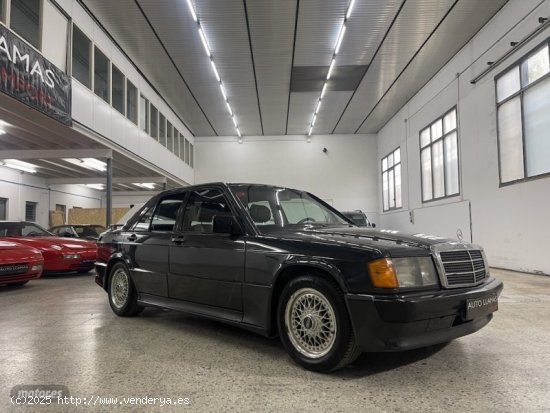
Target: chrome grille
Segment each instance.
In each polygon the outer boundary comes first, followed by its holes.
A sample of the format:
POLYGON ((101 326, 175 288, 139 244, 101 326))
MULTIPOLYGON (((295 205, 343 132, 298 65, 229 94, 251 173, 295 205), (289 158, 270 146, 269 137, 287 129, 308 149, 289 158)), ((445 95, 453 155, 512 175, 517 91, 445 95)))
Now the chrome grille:
POLYGON ((448 287, 457 287, 477 284, 483 281, 487 276, 487 271, 483 255, 480 250, 453 250, 451 251, 441 251, 439 255, 445 273, 446 281, 448 287))

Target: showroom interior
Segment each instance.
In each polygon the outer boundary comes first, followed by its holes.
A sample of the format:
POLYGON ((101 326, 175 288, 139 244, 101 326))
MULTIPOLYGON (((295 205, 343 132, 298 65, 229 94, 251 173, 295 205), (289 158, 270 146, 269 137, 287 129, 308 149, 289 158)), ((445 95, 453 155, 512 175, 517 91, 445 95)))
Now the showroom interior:
MULTIPOLYGON (((101 224, 116 243, 127 242, 115 237, 160 193, 210 183, 255 183, 308 192, 331 210, 363 212, 373 225, 373 241, 406 233, 430 241, 447 239, 482 246, 491 275, 504 283, 493 320, 480 331, 451 341, 404 351, 364 352, 348 365, 325 375, 294 364, 275 334, 266 337, 210 317, 152 306, 137 317, 119 317, 111 311, 101 270, 48 273, 21 286, 0 285, 1 336, 0 341, 0 411, 32 411, 12 401, 16 386, 57 386, 86 406, 68 403, 36 407, 46 411, 105 410, 112 398, 135 397, 139 406, 118 406, 129 411, 194 410, 415 411, 548 410, 549 357, 545 344, 550 337, 546 319, 550 298, 549 221, 550 187, 550 0, 0 0, 0 284, 4 252, 2 222, 31 222, 43 228, 101 224)), ((90 242, 101 256, 103 234, 90 242)), ((233 202, 239 207, 242 200, 236 191, 233 202)))

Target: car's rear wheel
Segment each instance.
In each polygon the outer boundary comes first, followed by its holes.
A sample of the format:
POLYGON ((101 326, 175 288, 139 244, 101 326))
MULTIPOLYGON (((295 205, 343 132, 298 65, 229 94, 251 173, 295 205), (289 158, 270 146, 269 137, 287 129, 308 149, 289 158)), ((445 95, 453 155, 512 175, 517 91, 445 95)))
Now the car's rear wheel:
POLYGON ((119 316, 134 316, 140 313, 143 309, 143 307, 138 305, 137 300, 137 294, 125 263, 119 262, 114 264, 110 271, 108 295, 109 297, 109 302, 113 312, 119 316))
POLYGON ((286 350, 295 361, 307 369, 320 372, 327 372, 336 370, 354 361, 360 352, 356 344, 355 338, 342 293, 338 286, 333 282, 322 277, 311 275, 304 275, 289 282, 282 291, 278 306, 278 327, 281 340, 286 350))

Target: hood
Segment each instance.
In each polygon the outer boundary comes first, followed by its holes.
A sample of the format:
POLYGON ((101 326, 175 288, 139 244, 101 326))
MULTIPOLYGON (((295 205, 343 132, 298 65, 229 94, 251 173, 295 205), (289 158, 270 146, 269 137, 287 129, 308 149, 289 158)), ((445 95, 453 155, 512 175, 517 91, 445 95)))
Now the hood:
POLYGON ((9 241, 0 240, 0 265, 31 262, 42 262, 43 258, 41 252, 38 250, 29 246, 9 241))
POLYGON ((402 256, 427 255, 430 251, 430 247, 436 244, 447 243, 465 244, 461 241, 425 234, 409 234, 394 230, 374 229, 362 227, 344 226, 331 226, 325 227, 317 226, 306 226, 301 228, 292 227, 280 228, 269 232, 270 235, 277 235, 289 239, 318 242, 335 245, 344 246, 355 249, 366 249, 377 250, 395 257, 402 256))
POLYGON ((77 251, 87 249, 96 249, 95 243, 89 241, 71 238, 66 238, 51 236, 36 236, 34 237, 6 237, 5 240, 11 241, 33 247, 39 249, 50 249, 57 250, 68 249, 77 251))

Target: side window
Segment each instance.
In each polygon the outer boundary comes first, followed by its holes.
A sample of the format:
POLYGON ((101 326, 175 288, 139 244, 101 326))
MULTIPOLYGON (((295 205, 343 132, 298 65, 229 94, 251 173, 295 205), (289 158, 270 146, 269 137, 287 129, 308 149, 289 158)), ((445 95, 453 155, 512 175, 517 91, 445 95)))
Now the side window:
POLYGON ((152 218, 152 225, 151 229, 154 231, 173 231, 175 226, 177 217, 178 211, 180 207, 183 202, 184 196, 180 195, 176 198, 171 197, 163 199, 158 205, 154 214, 152 218))
POLYGON ((212 233, 213 221, 214 216, 219 215, 233 215, 226 200, 221 191, 217 189, 206 189, 204 190, 194 191, 191 193, 185 209, 183 220, 183 230, 201 233, 212 233))

